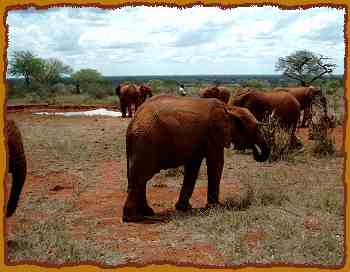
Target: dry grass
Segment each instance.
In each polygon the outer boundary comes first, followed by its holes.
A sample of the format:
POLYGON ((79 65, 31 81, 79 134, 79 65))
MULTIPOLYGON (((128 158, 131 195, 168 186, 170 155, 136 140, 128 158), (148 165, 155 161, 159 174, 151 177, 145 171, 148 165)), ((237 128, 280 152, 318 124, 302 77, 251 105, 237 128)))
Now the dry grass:
MULTIPOLYGON (((89 260, 104 265, 116 265, 140 258, 135 251, 144 239, 133 224, 127 226, 120 223, 120 218, 115 217, 111 226, 101 223, 104 218, 115 216, 118 203, 123 201, 116 196, 116 192, 124 192, 126 187, 125 132, 128 122, 106 118, 97 118, 93 121, 87 118, 33 117, 14 115, 23 133, 25 148, 29 161, 29 173, 31 186, 22 200, 13 220, 11 230, 6 238, 8 246, 8 257, 11 262, 29 260, 59 264, 89 260), (55 198, 51 193, 50 181, 54 172, 68 174, 73 190, 72 197, 55 198), (104 188, 105 170, 99 167, 104 162, 113 162, 121 167, 111 174, 113 181, 110 188, 104 188), (121 250, 126 241, 135 241, 132 248, 121 250), (95 213, 90 213, 91 209, 97 209, 95 213), (112 202, 106 202, 108 196, 112 202), (130 232, 125 232, 126 226, 130 232)), ((165 203, 173 209, 167 224, 153 224, 151 229, 159 235, 160 247, 169 248, 192 248, 199 244, 210 245, 219 252, 226 265, 286 263, 290 264, 327 265, 341 265, 344 260, 344 189, 342 178, 344 157, 317 158, 312 155, 311 146, 306 146, 306 152, 294 154, 293 159, 272 162, 258 163, 254 161, 250 151, 242 154, 229 149, 225 149, 225 164, 221 187, 238 184, 241 189, 239 193, 231 194, 222 200, 224 205, 210 209, 194 209, 187 213, 175 212, 174 205, 165 194, 164 199, 152 199, 152 205, 165 203)), ((148 190, 171 190, 178 194, 183 179, 182 168, 161 172, 148 186, 148 190)), ((207 187, 206 166, 203 162, 195 188, 207 187)), ((212 263, 219 262, 215 256, 209 254, 207 258, 212 263)), ((152 243, 143 246, 147 249, 151 249, 152 243)), ((176 261, 177 256, 173 255, 169 261, 176 261)), ((199 260, 194 260, 192 264, 197 265, 199 260)))
POLYGON ((285 160, 292 159, 296 150, 296 144, 302 144, 300 143, 294 143, 292 140, 292 128, 287 128, 282 125, 278 117, 267 114, 263 121, 266 124, 261 126, 262 131, 271 149, 269 159, 270 162, 281 160, 285 160))
POLYGON ((334 126, 334 122, 329 117, 325 115, 319 110, 314 110, 313 115, 312 121, 310 127, 310 133, 309 131, 310 136, 314 141, 312 148, 313 154, 317 156, 327 156, 334 155, 336 152, 335 140, 332 134, 334 126))

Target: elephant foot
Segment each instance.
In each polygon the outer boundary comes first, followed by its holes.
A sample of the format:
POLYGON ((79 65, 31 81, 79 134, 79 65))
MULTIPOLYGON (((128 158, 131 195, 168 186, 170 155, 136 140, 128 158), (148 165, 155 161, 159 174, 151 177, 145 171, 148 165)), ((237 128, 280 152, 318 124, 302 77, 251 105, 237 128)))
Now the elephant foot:
POLYGON ((123 222, 139 222, 143 220, 144 220, 144 216, 141 213, 137 212, 136 213, 137 209, 125 208, 124 206, 123 212, 123 216, 122 218, 123 222))
POLYGON ((192 207, 190 203, 187 203, 177 202, 175 206, 176 210, 180 211, 184 211, 184 212, 189 210, 193 208, 192 207))
POLYGON ((211 203, 207 203, 205 208, 208 209, 210 209, 220 206, 220 203, 218 202, 215 202, 211 203))
POLYGON ((154 210, 150 207, 147 205, 146 205, 140 209, 142 210, 140 211, 143 216, 154 216, 155 214, 154 210))
POLYGON ((123 222, 139 222, 144 220, 144 216, 140 214, 136 214, 130 215, 123 214, 123 219, 122 217, 123 222))

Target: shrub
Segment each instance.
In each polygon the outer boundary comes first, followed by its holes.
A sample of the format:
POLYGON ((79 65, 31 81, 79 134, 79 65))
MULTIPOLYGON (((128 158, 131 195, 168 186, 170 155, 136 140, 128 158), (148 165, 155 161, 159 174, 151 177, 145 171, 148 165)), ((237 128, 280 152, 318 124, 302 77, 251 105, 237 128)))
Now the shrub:
POLYGON ((312 120, 309 131, 309 137, 314 140, 312 148, 312 153, 317 156, 327 156, 335 154, 336 149, 334 136, 332 138, 332 133, 334 126, 333 122, 326 114, 319 112, 321 111, 317 111, 313 113, 312 120))
POLYGON ((289 129, 282 126, 280 121, 277 117, 266 114, 266 117, 264 119, 265 124, 262 127, 262 131, 271 149, 269 159, 269 161, 286 160, 290 158, 291 152, 294 148, 294 144, 298 145, 301 143, 292 143, 291 140, 292 128, 289 129))
POLYGON ((84 86, 84 90, 83 91, 87 93, 92 97, 96 99, 101 99, 111 95, 113 95, 113 88, 111 84, 95 83, 89 83, 84 86))

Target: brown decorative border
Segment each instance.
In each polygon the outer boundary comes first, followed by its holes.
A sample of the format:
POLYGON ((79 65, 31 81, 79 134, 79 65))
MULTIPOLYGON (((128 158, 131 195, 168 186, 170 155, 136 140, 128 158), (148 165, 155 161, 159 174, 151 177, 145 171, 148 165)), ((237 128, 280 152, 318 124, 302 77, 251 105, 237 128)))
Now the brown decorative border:
MULTIPOLYGON (((223 271, 222 268, 226 268, 225 271, 234 271, 231 269, 240 269, 247 272, 260 271, 350 271, 349 252, 349 204, 346 200, 350 189, 346 181, 350 179, 349 166, 349 161, 346 153, 350 147, 348 133, 350 126, 348 118, 349 84, 349 61, 348 57, 349 47, 348 39, 349 35, 349 10, 350 2, 347 0, 313 0, 272 0, 268 1, 258 0, 226 0, 220 1, 216 0, 212 1, 208 0, 199 1, 183 0, 155 0, 143 1, 103 0, 98 1, 80 0, 0 0, 0 9, 3 19, 0 29, 0 48, 2 52, 2 58, 0 64, 0 73, 2 73, 2 77, 0 77, 0 101, 2 106, 0 108, 0 136, 1 140, 0 147, 0 175, 5 181, 7 173, 6 169, 5 124, 7 108, 6 83, 7 52, 8 42, 8 29, 6 25, 6 18, 9 11, 23 9, 30 7, 34 7, 37 9, 46 9, 52 7, 97 7, 107 9, 117 8, 127 6, 137 6, 141 5, 150 6, 164 6, 178 8, 188 8, 198 5, 211 7, 215 6, 223 9, 227 9, 237 7, 260 6, 273 6, 283 10, 296 9, 307 9, 315 7, 330 7, 340 9, 345 9, 344 26, 345 47, 344 66, 344 96, 346 103, 346 125, 344 128, 344 139, 343 150, 345 155, 343 176, 344 180, 345 202, 344 212, 345 216, 345 232, 344 261, 342 265, 338 266, 325 266, 319 267, 313 266, 293 265, 286 263, 270 265, 248 264, 240 266, 204 267, 185 265, 172 264, 161 262, 150 265, 139 265, 119 266, 115 268, 98 265, 92 262, 82 263, 78 265, 68 264, 61 266, 32 262, 22 262, 17 265, 12 265, 6 264, 5 245, 5 224, 4 209, 0 207, 0 213, 3 219, 0 222, 0 262, 0 271, 59 271, 99 271, 103 269, 105 271, 132 271, 136 270, 149 271, 191 271, 205 268, 211 271, 223 271)), ((4 186, 0 184, 0 202, 2 207, 4 207, 4 186)), ((21 110, 13 108, 12 110, 21 110)))

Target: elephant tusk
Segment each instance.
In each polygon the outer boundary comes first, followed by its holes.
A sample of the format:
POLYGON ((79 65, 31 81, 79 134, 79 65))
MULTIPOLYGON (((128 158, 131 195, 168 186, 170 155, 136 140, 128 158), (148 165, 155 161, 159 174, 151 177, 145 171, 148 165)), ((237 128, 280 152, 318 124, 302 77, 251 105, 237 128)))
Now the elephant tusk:
POLYGON ((259 154, 260 157, 262 154, 261 148, 256 144, 254 144, 254 146, 259 154))
POLYGON ((275 110, 273 110, 270 116, 270 120, 271 119, 273 118, 275 114, 275 110))

